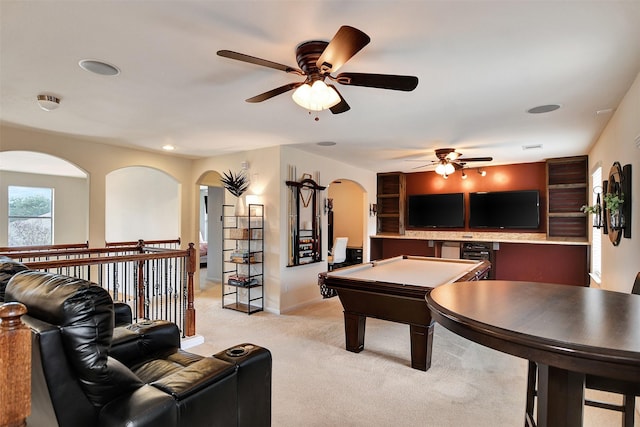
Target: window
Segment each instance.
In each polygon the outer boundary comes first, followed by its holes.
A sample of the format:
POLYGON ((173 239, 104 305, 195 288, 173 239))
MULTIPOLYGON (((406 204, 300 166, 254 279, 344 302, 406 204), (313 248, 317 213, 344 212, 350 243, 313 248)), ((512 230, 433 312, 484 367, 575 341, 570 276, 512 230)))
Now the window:
POLYGON ((53 193, 53 188, 45 188, 14 186, 8 186, 8 246, 18 246, 49 245, 53 244, 53 223, 52 219, 53 193))
MULTIPOLYGON (((593 280, 599 284, 601 280, 601 249, 602 233, 600 228, 593 228, 592 231, 591 254, 591 272, 590 274, 593 280)), ((592 188, 594 195, 598 192, 602 192, 602 167, 598 166, 592 174, 592 188)), ((595 215, 591 215, 595 219, 595 215)))

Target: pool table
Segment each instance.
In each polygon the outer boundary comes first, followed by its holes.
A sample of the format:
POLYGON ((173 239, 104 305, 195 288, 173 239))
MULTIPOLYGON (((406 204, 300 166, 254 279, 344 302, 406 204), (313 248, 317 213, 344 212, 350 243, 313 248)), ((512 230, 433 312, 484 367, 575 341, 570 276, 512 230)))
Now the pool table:
POLYGON ((364 339, 366 318, 370 317, 408 324, 410 328, 411 352, 411 367, 424 371, 430 369, 431 361, 434 322, 424 297, 435 287, 452 282, 480 280, 487 277, 490 266, 489 261, 466 260, 411 256, 399 256, 391 258, 353 266, 319 274, 319 283, 336 291, 344 309, 346 350, 353 352, 361 352, 364 348, 364 339))

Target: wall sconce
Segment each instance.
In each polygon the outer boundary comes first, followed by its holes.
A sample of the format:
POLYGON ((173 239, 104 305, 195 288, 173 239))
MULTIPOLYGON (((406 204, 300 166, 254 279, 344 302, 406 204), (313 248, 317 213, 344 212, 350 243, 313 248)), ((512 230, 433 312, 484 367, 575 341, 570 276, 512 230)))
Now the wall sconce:
POLYGON ((325 198, 324 203, 324 211, 325 215, 333 209, 333 199, 331 198, 325 198))
MULTIPOLYGON (((589 207, 593 209, 593 227, 597 229, 603 228, 604 224, 603 222, 601 196, 602 191, 603 193, 603 188, 599 186, 593 188, 593 192, 596 196, 596 200, 595 204, 591 207, 589 207)), ((583 209, 588 207, 584 206, 583 209)))
POLYGON ((376 216, 377 214, 377 204, 370 204, 369 208, 369 212, 370 216, 376 216))
POLYGON ((479 169, 477 170, 478 174, 479 174, 484 177, 485 175, 486 177, 486 171, 484 170, 479 169))
POLYGON ((468 176, 467 175, 463 170, 462 173, 461 178, 463 179, 467 179, 468 176))

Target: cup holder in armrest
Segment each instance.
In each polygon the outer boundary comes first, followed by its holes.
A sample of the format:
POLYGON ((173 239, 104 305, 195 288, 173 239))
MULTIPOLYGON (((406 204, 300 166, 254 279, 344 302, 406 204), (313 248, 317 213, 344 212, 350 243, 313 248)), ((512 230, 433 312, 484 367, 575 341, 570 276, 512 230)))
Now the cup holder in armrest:
POLYGON ((240 357, 246 355, 251 348, 253 348, 254 347, 249 345, 247 346, 239 346, 231 348, 226 350, 226 355, 230 357, 240 357))

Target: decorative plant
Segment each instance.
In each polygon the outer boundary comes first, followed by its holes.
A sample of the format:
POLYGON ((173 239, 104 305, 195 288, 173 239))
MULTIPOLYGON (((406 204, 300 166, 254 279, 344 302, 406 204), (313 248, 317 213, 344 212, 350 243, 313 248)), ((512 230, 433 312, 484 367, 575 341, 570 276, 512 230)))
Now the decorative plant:
POLYGON ((624 201, 624 195, 622 194, 619 195, 615 193, 606 193, 604 196, 604 202, 607 209, 612 212, 619 210, 624 201))
POLYGON ((601 211, 601 207, 598 203, 594 205, 584 205, 579 209, 586 214, 599 214, 601 211))
POLYGON ((228 174, 223 172, 223 176, 221 179, 221 181, 225 189, 227 189, 233 196, 239 197, 248 189, 249 183, 247 178, 242 171, 234 176, 230 169, 228 174))

